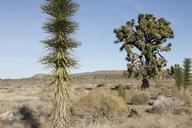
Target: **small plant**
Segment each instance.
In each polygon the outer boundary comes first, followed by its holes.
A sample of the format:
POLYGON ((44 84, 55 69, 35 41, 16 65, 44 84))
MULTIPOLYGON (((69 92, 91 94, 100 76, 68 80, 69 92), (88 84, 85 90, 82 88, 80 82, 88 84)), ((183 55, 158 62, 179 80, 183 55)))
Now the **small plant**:
POLYGON ((126 91, 124 87, 120 84, 119 83, 118 90, 118 95, 124 99, 125 101, 126 97, 126 91))
POLYGON ((131 97, 130 102, 131 104, 138 105, 143 105, 148 103, 149 99, 147 95, 143 93, 139 94, 136 94, 131 97))
POLYGON ((189 86, 191 81, 190 80, 191 64, 192 63, 191 59, 187 58, 185 58, 183 63, 184 71, 184 75, 183 73, 184 77, 184 88, 186 91, 188 84, 189 86))

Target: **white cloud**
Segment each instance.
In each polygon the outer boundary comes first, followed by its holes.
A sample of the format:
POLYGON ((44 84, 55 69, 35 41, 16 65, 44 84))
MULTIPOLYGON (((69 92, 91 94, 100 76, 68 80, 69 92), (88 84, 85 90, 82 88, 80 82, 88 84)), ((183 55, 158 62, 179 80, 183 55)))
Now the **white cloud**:
POLYGON ((141 5, 131 0, 126 1, 134 8, 139 12, 142 12, 143 8, 141 5))

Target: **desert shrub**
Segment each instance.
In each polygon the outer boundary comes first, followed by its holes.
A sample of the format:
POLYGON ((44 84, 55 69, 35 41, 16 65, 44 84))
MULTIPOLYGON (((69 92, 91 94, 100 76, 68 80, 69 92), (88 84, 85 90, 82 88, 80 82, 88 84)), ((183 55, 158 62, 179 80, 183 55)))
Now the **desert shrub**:
POLYGON ((110 122, 100 123, 93 123, 87 124, 86 121, 81 121, 81 122, 77 124, 74 126, 71 127, 74 128, 115 128, 113 125, 112 126, 110 122))
POLYGON ((84 122, 77 124, 79 125, 72 127, 75 128, 176 128, 174 121, 172 119, 162 116, 163 117, 154 118, 154 117, 138 118, 130 118, 128 119, 123 123, 119 125, 112 125, 111 122, 103 123, 105 124, 97 123, 92 123, 88 125, 87 126, 84 122))
POLYGON ((101 90, 97 89, 90 92, 86 95, 82 96, 74 103, 73 102, 72 110, 72 114, 74 118, 79 118, 84 119, 88 122, 90 123, 93 122, 102 122, 106 120, 110 121, 117 122, 121 121, 126 118, 128 114, 128 110, 127 106, 123 100, 119 97, 111 92, 106 90, 101 90))
POLYGON ((141 93, 139 94, 135 94, 132 96, 131 97, 131 98, 129 102, 130 104, 139 105, 143 105, 148 103, 149 99, 149 98, 145 93, 141 93))
POLYGON ((125 87, 124 87, 120 84, 119 84, 118 88, 117 92, 118 90, 118 95, 125 100, 126 96, 126 92, 125 87))
POLYGON ((188 107, 192 107, 192 98, 191 94, 187 92, 186 93, 176 92, 178 93, 174 93, 174 97, 173 95, 174 99, 176 99, 180 100, 181 103, 182 101, 182 106, 188 107))
POLYGON ((170 119, 168 119, 165 117, 156 118, 152 117, 149 117, 145 118, 136 118, 138 119, 134 118, 131 118, 125 122, 125 123, 120 126, 119 126, 115 128, 175 128, 175 126, 174 122, 170 119))
POLYGON ((1 120, 0 124, 0 128, 27 128, 20 122, 12 122, 14 123, 10 122, 12 123, 8 122, 2 122, 1 120))

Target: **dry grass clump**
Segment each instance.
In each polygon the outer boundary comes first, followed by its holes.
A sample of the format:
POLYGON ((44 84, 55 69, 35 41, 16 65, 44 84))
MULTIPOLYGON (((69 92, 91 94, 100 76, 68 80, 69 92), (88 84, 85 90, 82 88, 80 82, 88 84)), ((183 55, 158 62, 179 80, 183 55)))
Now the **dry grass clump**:
POLYGON ((140 93, 132 95, 130 99, 129 104, 138 105, 144 105, 148 103, 149 99, 149 97, 144 93, 140 93))
POLYGON ((10 124, 9 122, 3 123, 5 122, 0 122, 0 128, 26 128, 22 123, 18 122, 14 122, 12 125, 12 123, 10 124))
POLYGON ((185 93, 180 92, 176 92, 176 94, 175 92, 173 97, 178 100, 182 101, 184 103, 181 105, 188 107, 192 107, 192 95, 188 92, 183 92, 185 93))
POLYGON ((118 96, 107 90, 103 90, 98 89, 91 91, 86 95, 80 96, 80 98, 76 101, 73 103, 72 112, 73 116, 79 119, 83 119, 87 121, 88 123, 99 122, 105 122, 106 120, 111 121, 115 123, 121 121, 127 117, 128 113, 128 108, 123 99, 118 96))
POLYGON ((167 117, 156 118, 152 117, 147 117, 149 118, 132 118, 131 120, 131 118, 126 121, 125 123, 120 126, 117 127, 119 128, 176 128, 175 124, 174 123, 174 122, 169 119, 165 118, 167 117))
POLYGON ((173 120, 169 118, 165 117, 147 117, 145 118, 129 118, 126 120, 120 125, 114 125, 110 122, 102 123, 92 123, 88 125, 87 125, 83 122, 84 123, 80 123, 76 126, 72 128, 176 128, 176 126, 173 120))
POLYGON ((170 85, 166 86, 161 86, 157 88, 153 89, 153 91, 154 91, 161 95, 166 96, 171 96, 178 90, 176 86, 174 85, 170 85))
POLYGON ((77 125, 70 127, 73 128, 117 128, 109 122, 101 123, 98 122, 94 123, 87 124, 86 121, 83 121, 78 124, 75 124, 77 125))
POLYGON ((178 106, 175 110, 175 111, 172 112, 175 114, 183 114, 183 113, 188 115, 192 114, 192 108, 191 110, 192 104, 192 95, 191 95, 187 92, 183 93, 179 92, 177 93, 175 93, 173 97, 174 101, 178 102, 178 104, 177 102, 178 106))

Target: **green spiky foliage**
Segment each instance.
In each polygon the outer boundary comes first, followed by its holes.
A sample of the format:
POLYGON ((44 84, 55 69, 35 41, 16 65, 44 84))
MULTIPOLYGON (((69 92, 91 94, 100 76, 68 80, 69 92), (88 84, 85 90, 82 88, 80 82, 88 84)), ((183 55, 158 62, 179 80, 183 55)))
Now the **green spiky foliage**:
POLYGON ((188 85, 190 85, 191 80, 190 79, 191 65, 192 62, 190 58, 185 58, 183 62, 184 72, 184 89, 186 90, 188 85))
POLYGON ((181 90, 181 88, 183 84, 183 69, 179 66, 181 65, 176 64, 178 65, 175 65, 173 69, 174 70, 173 73, 174 71, 173 75, 174 73, 175 83, 178 88, 178 90, 181 90))
POLYGON ((169 38, 170 39, 174 37, 174 33, 170 25, 170 22, 163 18, 161 18, 157 19, 156 17, 151 14, 139 14, 138 18, 138 22, 137 24, 133 18, 131 21, 129 21, 124 25, 119 28, 114 30, 114 32, 116 35, 117 39, 114 43, 121 43, 123 44, 120 49, 120 51, 124 50, 128 53, 127 54, 126 60, 128 61, 127 67, 127 73, 129 77, 133 76, 136 78, 140 76, 142 77, 142 88, 146 88, 149 87, 149 79, 154 78, 158 78, 161 74, 162 69, 166 66, 166 60, 161 54, 161 52, 169 52, 171 49, 171 43, 170 43, 166 45, 165 44, 169 38))
POLYGON ((71 0, 46 0, 46 2, 41 7, 44 13, 48 14, 50 16, 44 24, 43 28, 46 32, 46 33, 50 34, 49 38, 41 42, 45 45, 45 46, 49 52, 47 56, 45 56, 42 60, 43 63, 52 69, 51 84, 52 86, 53 84, 54 92, 54 117, 53 128, 65 128, 69 127, 70 115, 69 100, 68 87, 70 83, 69 69, 75 66, 76 65, 76 61, 71 57, 71 52, 72 52, 74 48, 78 47, 79 43, 73 39, 72 34, 74 34, 78 26, 76 22, 72 20, 72 16, 77 12, 79 5, 71 0))

